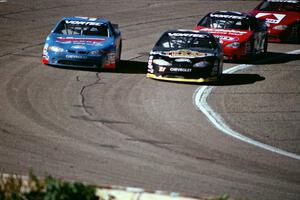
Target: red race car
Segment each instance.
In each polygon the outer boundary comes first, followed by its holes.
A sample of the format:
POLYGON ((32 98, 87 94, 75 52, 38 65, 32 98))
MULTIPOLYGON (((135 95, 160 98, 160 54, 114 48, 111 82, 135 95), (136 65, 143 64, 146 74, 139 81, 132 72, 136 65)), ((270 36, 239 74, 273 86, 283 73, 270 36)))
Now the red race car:
POLYGON ((256 18, 250 14, 230 11, 218 11, 216 12, 212 12, 208 14, 202 18, 194 29, 209 32, 213 34, 217 38, 219 38, 219 40, 222 45, 224 53, 224 58, 228 60, 236 60, 243 59, 251 55, 256 55, 267 51, 267 36, 268 38, 267 30, 267 26, 264 20, 256 18))
POLYGON ((300 43, 300 0, 264 0, 253 10, 250 13, 258 18, 265 19, 267 23, 268 27, 269 38, 268 38, 270 42, 295 42, 300 43))

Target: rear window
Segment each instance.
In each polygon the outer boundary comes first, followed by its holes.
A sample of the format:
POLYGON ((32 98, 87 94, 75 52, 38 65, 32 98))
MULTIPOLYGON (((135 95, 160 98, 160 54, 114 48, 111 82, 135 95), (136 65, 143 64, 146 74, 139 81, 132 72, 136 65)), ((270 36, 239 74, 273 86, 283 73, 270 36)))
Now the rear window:
POLYGON ((204 48, 214 48, 216 45, 215 41, 208 36, 207 35, 190 33, 181 33, 176 32, 172 33, 165 33, 159 40, 156 44, 155 46, 158 48, 167 49, 175 49, 204 48))
POLYGON ((100 36, 109 37, 109 30, 107 24, 102 23, 85 21, 68 20, 64 20, 60 22, 60 23, 54 31, 54 33, 65 35, 76 35, 95 36, 100 36))
POLYGON ((300 5, 299 1, 292 1, 294 0, 288 1, 283 1, 277 0, 279 1, 273 0, 269 0, 271 1, 266 1, 261 4, 258 8, 258 10, 263 11, 287 11, 300 12, 300 5))

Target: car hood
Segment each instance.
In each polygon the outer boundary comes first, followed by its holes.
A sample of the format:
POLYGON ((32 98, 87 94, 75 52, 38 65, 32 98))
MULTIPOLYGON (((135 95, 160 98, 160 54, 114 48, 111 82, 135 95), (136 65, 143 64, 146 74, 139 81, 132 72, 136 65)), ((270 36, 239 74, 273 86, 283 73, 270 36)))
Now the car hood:
POLYGON ((211 56, 215 56, 215 51, 212 49, 201 48, 185 49, 181 49, 163 50, 158 48, 154 48, 150 53, 152 55, 158 55, 167 57, 172 58, 199 58, 211 56))
POLYGON ((77 50, 88 51, 100 49, 107 49, 111 48, 114 44, 113 39, 108 37, 103 37, 83 36, 65 36, 58 34, 54 34, 49 36, 49 45, 55 45, 66 49, 73 50, 77 50))
POLYGON ((240 43, 250 40, 248 39, 252 36, 253 32, 249 30, 243 30, 225 29, 217 29, 199 26, 195 29, 211 33, 215 36, 213 37, 219 38, 221 44, 222 43, 224 45, 235 42, 240 42, 240 43))
POLYGON ((300 13, 296 12, 285 12, 267 11, 261 11, 255 10, 251 12, 251 14, 258 18, 263 19, 265 19, 269 27, 273 27, 279 25, 291 25, 297 21, 298 20, 300 20, 300 13))

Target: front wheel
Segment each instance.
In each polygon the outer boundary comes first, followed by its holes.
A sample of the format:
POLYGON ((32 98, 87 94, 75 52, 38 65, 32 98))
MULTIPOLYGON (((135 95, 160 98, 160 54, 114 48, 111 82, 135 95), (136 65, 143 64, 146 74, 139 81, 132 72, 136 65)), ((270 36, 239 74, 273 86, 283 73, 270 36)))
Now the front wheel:
POLYGON ((116 68, 117 70, 120 66, 121 59, 122 45, 122 41, 120 41, 119 48, 117 52, 116 63, 116 68))
POLYGON ((263 53, 262 51, 263 54, 267 53, 268 45, 268 37, 266 36, 264 40, 263 47, 263 53))

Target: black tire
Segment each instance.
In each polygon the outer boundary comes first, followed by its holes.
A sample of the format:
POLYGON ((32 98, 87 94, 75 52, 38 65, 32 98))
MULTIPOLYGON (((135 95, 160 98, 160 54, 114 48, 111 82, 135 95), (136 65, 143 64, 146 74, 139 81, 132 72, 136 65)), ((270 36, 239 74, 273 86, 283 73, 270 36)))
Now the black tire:
POLYGON ((267 53, 268 45, 268 38, 267 34, 264 41, 263 50, 263 54, 266 54, 267 53))
POLYGON ((120 42, 119 49, 120 49, 118 53, 118 60, 116 60, 116 69, 119 69, 120 68, 121 60, 122 45, 122 39, 120 42))

